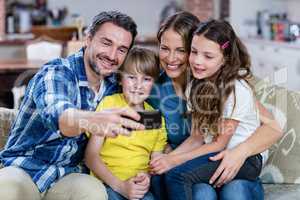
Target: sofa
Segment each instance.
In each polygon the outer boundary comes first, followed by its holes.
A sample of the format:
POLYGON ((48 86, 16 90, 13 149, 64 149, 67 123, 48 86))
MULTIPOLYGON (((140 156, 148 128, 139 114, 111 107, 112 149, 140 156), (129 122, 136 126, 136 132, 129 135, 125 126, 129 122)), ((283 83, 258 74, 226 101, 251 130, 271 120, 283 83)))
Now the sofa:
MULTIPOLYGON (((265 191, 265 200, 287 200, 300 199, 300 93, 289 91, 285 88, 271 85, 264 81, 259 81, 255 83, 256 98, 260 100, 263 105, 271 111, 284 131, 284 136, 275 144, 270 148, 268 161, 262 171, 261 176, 265 191)), ((2 149, 6 141, 10 126, 14 119, 17 111, 12 109, 0 108, 0 149, 2 149)))

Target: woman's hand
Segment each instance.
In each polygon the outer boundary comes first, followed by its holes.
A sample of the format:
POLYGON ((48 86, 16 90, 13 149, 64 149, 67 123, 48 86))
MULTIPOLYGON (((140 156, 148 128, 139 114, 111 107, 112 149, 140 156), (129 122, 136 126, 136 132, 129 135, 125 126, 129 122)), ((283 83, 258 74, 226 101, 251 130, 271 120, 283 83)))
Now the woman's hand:
POLYGON ((166 154, 167 154, 173 151, 173 150, 170 144, 167 144, 165 147, 164 151, 162 152, 166 154))
POLYGON ((178 161, 177 157, 174 155, 166 154, 163 154, 156 156, 151 160, 150 165, 150 169, 152 173, 157 174, 162 174, 166 172, 180 164, 178 161))
POLYGON ((222 160, 219 166, 212 177, 211 178, 209 183, 213 185, 213 182, 215 187, 221 187, 222 185, 227 183, 231 181, 236 175, 244 163, 248 156, 245 152, 247 151, 242 151, 237 148, 233 148, 235 149, 227 149, 210 158, 213 161, 222 160))

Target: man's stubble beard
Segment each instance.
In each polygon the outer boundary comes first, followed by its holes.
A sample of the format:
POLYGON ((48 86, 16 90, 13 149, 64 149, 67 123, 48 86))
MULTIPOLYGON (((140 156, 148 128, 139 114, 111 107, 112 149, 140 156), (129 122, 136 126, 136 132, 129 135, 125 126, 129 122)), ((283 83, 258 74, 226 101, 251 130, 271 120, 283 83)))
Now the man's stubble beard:
POLYGON ((97 76, 101 76, 101 74, 100 70, 97 66, 95 62, 91 62, 93 61, 90 59, 89 60, 89 64, 90 68, 97 76))

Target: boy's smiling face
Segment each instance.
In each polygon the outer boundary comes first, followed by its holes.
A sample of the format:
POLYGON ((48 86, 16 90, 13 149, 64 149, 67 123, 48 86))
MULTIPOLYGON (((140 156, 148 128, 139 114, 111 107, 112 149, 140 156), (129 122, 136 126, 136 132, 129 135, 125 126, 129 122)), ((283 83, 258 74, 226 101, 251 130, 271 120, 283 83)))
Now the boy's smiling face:
POLYGON ((150 76, 144 75, 146 74, 136 73, 126 73, 125 71, 122 75, 121 81, 123 93, 126 100, 129 105, 133 107, 143 108, 143 104, 150 94, 152 87, 154 83, 154 79, 150 76))

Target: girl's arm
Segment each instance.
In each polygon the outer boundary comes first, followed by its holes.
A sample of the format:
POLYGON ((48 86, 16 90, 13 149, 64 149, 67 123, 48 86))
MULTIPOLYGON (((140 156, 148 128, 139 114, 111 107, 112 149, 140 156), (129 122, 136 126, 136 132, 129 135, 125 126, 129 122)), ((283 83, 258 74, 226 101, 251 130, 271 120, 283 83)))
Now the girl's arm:
POLYGON ((156 157, 157 157, 163 154, 163 152, 159 151, 154 151, 156 152, 152 152, 150 158, 153 159, 156 157))
MULTIPOLYGON (((232 119, 225 119, 220 122, 220 127, 222 127, 218 137, 211 143, 209 144, 204 144, 200 146, 195 148, 189 152, 185 152, 169 154, 160 156, 152 160, 150 164, 153 171, 158 174, 161 174, 185 162, 193 159, 200 156, 208 154, 213 152, 217 152, 223 150, 227 145, 229 141, 236 129, 239 123, 240 122, 232 119)), ((192 134, 196 136, 200 134, 192 134)))
POLYGON ((223 119, 220 123, 221 130, 219 134, 213 142, 206 144, 204 144, 196 148, 189 152, 186 152, 174 155, 177 159, 177 163, 181 164, 185 162, 193 159, 200 156, 207 155, 207 154, 221 151, 225 149, 235 131, 239 123, 239 121, 231 119, 223 119))
POLYGON ((179 154, 189 152, 203 145, 203 136, 200 134, 191 134, 187 139, 174 150, 169 153, 171 155, 179 154))
POLYGON ((261 103, 257 101, 257 104, 259 111, 262 124, 248 139, 232 149, 223 151, 217 155, 211 158, 211 160, 222 160, 222 161, 215 173, 210 180, 210 183, 214 183, 218 177, 218 181, 214 184, 219 187, 233 179, 246 159, 250 156, 263 152, 271 146, 282 137, 283 133, 279 125, 272 115, 261 103))

